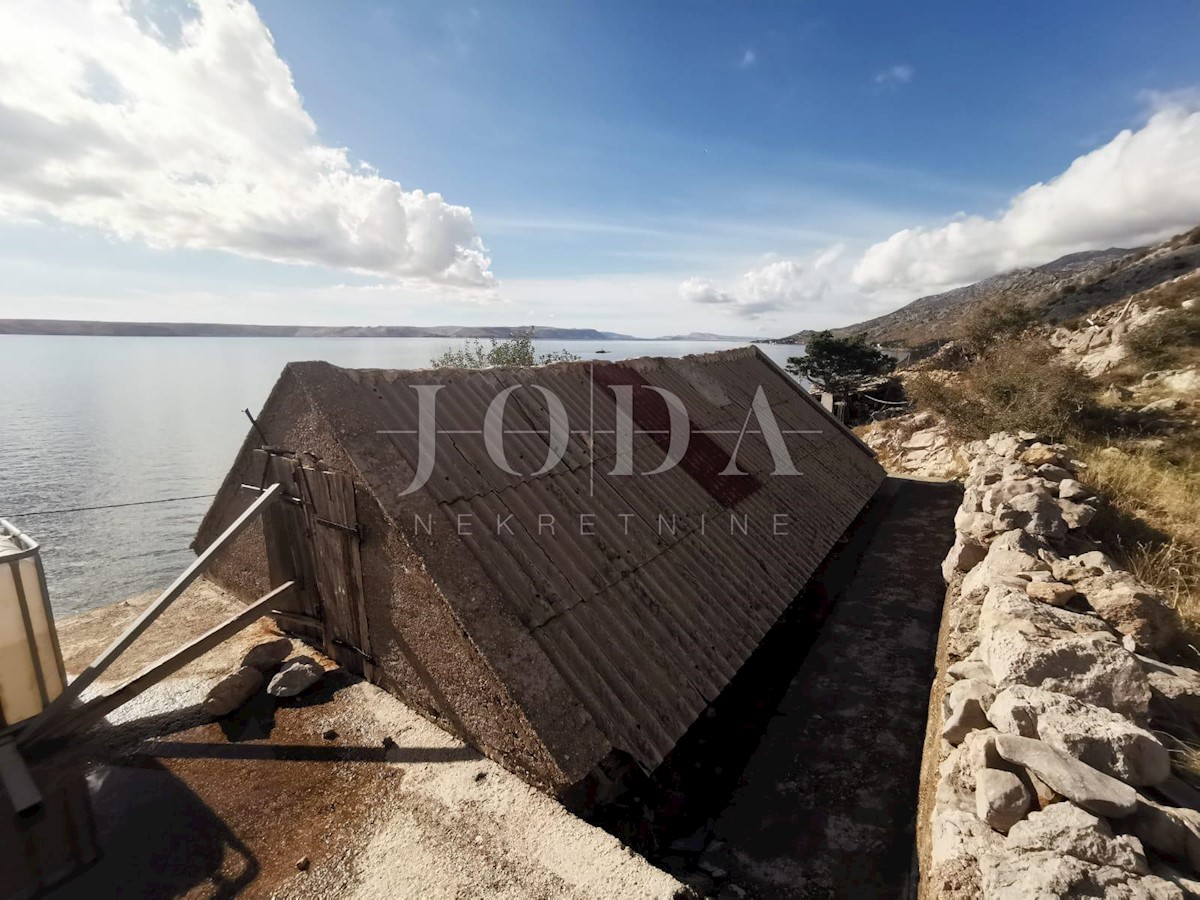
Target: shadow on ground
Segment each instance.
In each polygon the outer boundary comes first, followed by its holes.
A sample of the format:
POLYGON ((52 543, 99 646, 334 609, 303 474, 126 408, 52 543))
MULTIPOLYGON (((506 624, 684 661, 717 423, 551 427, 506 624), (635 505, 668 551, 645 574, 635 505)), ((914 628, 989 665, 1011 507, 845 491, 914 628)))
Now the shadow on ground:
POLYGON ((595 820, 704 893, 729 880, 759 898, 900 897, 912 866, 919 771, 944 591, 940 568, 954 535, 953 517, 962 495, 957 484, 890 478, 733 681, 648 782, 637 785, 613 805, 596 813, 595 820))

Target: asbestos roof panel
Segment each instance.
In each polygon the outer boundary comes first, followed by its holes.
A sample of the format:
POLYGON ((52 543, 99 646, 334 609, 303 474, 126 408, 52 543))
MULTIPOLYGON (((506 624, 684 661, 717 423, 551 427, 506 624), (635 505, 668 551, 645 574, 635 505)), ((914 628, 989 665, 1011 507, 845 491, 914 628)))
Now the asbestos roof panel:
MULTIPOLYGON (((866 448, 758 351, 750 348, 685 358, 561 364, 529 369, 347 373, 371 399, 380 430, 415 431, 417 424, 416 384, 443 384, 437 396, 439 434, 435 470, 424 492, 446 516, 440 532, 488 575, 512 612, 530 632, 612 745, 630 753, 645 769, 653 769, 736 673, 883 481, 883 471, 866 448), (618 458, 616 401, 611 385, 633 385, 635 423, 645 431, 666 431, 666 407, 647 387, 668 390, 682 401, 690 421, 689 451, 680 464, 658 475, 613 475, 618 458), (505 413, 507 459, 520 474, 505 472, 492 461, 481 432, 488 406, 500 391, 514 386, 505 413), (775 460, 749 410, 759 391, 766 399, 800 475, 776 474, 775 460), (546 474, 536 475, 549 449, 550 404, 536 385, 560 399, 571 431, 563 459, 546 474), (736 449, 739 475, 721 474, 736 449), (458 533, 463 515, 471 523, 466 534, 458 533)), ((390 458, 409 478, 417 465, 416 434, 379 435, 363 472, 368 483, 394 478, 390 458)), ((637 433, 631 443, 635 473, 663 463, 668 434, 637 433)), ((389 512, 402 527, 412 519, 392 490, 389 512)))

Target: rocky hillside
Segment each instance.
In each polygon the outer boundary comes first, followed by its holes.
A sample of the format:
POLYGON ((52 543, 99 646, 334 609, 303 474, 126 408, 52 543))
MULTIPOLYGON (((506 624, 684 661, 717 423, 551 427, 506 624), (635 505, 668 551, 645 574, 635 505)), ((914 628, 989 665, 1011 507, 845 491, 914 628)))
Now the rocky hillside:
MULTIPOLYGON (((1041 309, 1050 322, 1064 322, 1200 268, 1200 228, 1152 247, 1135 250, 1116 248, 1068 255, 1042 266, 1015 270, 951 291, 920 298, 894 312, 861 323, 832 330, 838 336, 864 335, 869 341, 894 345, 916 346, 955 337, 960 320, 978 305, 999 300, 1014 300, 1041 309)), ((812 331, 801 331, 782 340, 803 343, 812 331)))

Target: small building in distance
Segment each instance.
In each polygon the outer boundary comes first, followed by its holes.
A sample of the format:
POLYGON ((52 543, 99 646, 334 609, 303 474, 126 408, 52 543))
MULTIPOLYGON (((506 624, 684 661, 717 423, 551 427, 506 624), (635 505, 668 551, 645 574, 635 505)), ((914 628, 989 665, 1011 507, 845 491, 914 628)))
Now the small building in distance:
POLYGON ((885 475, 869 450, 756 347, 686 357, 577 362, 515 369, 352 370, 314 361, 287 365, 202 524, 193 547, 204 549, 269 483, 281 482, 288 494, 213 562, 209 577, 249 601, 289 578, 299 582, 278 621, 534 784, 561 797, 615 759, 652 771, 733 677, 879 487, 885 475))

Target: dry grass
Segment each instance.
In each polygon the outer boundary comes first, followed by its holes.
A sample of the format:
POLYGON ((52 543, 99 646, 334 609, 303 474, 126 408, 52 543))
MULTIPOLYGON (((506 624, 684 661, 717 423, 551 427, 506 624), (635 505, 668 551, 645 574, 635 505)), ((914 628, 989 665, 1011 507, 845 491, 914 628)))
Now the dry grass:
POLYGON ((1134 358, 1148 367, 1162 368, 1181 365, 1200 348, 1200 312, 1181 309, 1171 309, 1148 324, 1131 332, 1126 338, 1125 342, 1134 358))
POLYGON ((941 415, 952 434, 962 439, 981 438, 998 431, 1032 431, 1062 440, 1076 439, 1081 432, 1093 431, 1103 426, 1096 420, 1104 413, 1096 401, 1097 384, 1082 373, 1060 362, 1057 353, 1041 336, 1028 335, 992 346, 962 372, 947 377, 937 373, 920 373, 906 380, 905 388, 918 409, 929 409, 941 415))
MULTIPOLYGON (((1156 729, 1156 735, 1168 749, 1176 775, 1180 776, 1194 787, 1200 788, 1200 746, 1187 738, 1182 738, 1166 730, 1156 729)), ((1190 723, 1184 723, 1180 729, 1184 734, 1194 735, 1196 729, 1189 727, 1190 723)))
POLYGON ((1084 449, 1082 458, 1087 464, 1086 480, 1109 499, 1111 514, 1096 521, 1101 536, 1136 576, 1159 589, 1194 632, 1200 633, 1200 473, 1194 454, 1184 454, 1191 464, 1171 462, 1171 453, 1125 453, 1094 446, 1084 449))

